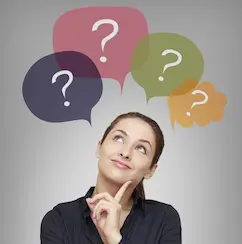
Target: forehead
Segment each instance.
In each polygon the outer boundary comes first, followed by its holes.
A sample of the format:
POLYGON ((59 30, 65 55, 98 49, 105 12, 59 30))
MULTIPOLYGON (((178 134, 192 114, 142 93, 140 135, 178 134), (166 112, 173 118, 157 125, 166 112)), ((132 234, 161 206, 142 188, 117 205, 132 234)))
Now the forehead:
POLYGON ((130 118, 126 118, 121 120, 114 126, 114 127, 111 131, 111 133, 119 129, 125 131, 128 135, 128 136, 133 138, 134 140, 138 139, 142 139, 150 141, 153 145, 155 142, 155 138, 153 130, 149 124, 144 121, 140 120, 142 119, 130 118))

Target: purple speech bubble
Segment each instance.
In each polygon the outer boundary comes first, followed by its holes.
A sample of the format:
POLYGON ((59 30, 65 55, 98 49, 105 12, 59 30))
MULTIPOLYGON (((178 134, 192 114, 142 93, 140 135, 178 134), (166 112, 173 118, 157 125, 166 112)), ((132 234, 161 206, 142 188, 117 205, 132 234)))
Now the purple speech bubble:
POLYGON ((103 89, 102 79, 96 66, 92 60, 87 56, 81 53, 73 51, 64 51, 46 56, 37 61, 29 70, 26 75, 24 80, 22 90, 25 103, 33 114, 40 119, 49 122, 63 122, 83 119, 88 121, 91 126, 91 110, 97 103, 101 97, 103 89))

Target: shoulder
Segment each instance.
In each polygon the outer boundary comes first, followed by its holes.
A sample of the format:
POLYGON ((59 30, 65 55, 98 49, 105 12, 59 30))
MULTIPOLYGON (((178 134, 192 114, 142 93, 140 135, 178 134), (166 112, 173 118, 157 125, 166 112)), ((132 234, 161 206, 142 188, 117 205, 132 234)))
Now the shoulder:
POLYGON ((173 205, 166 203, 153 200, 145 200, 145 221, 146 221, 148 225, 152 225, 156 235, 159 241, 157 242, 162 243, 181 243, 182 235, 182 227, 180 217, 178 211, 173 205))
POLYGON ((79 214, 82 210, 80 206, 83 199, 83 197, 72 201, 60 203, 56 205, 51 209, 47 212, 46 212, 41 221, 40 230, 40 235, 41 243, 62 243, 69 238, 68 235, 68 231, 72 229, 80 220, 81 216, 81 214, 79 214))
POLYGON ((81 206, 83 199, 83 197, 70 201, 66 202, 62 202, 57 204, 51 209, 48 210, 45 214, 42 219, 41 224, 43 227, 51 225, 57 225, 57 223, 63 223, 61 222, 70 220, 72 221, 80 217, 80 213, 82 209, 81 206))
POLYGON ((155 215, 155 216, 160 218, 164 221, 169 222, 178 222, 176 223, 180 224, 180 215, 177 209, 173 205, 163 202, 155 200, 149 199, 144 200, 144 201, 146 212, 149 216, 149 212, 151 215, 155 215))

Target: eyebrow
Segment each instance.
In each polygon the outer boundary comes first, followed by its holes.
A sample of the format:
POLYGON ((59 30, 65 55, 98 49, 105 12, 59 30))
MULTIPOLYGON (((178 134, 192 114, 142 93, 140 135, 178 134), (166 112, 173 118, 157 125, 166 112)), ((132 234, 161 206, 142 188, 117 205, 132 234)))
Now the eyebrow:
MULTIPOLYGON (((152 148, 151 143, 147 140, 143 139, 139 139, 139 141, 145 143, 149 144, 150 148, 152 148)), ((124 131, 120 129, 117 130, 112 133, 114 133, 118 131, 125 135, 126 136, 128 136, 128 134, 124 131)))

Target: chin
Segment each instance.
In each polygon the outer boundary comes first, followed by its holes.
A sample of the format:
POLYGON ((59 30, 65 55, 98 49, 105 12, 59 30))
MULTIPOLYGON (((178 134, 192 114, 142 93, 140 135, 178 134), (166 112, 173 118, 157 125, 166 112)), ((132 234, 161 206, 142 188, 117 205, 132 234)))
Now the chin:
POLYGON ((130 180, 129 177, 130 179, 129 175, 122 173, 118 172, 115 170, 110 169, 110 170, 103 172, 102 173, 103 177, 114 184, 123 184, 127 181, 130 180))

